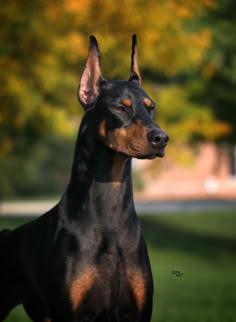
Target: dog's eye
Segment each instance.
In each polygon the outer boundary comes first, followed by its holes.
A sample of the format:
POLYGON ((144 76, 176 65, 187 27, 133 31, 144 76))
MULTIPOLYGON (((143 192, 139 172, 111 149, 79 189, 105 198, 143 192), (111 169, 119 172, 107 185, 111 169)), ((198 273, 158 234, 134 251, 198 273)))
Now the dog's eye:
POLYGON ((155 105, 153 104, 148 107, 146 107, 146 111, 147 110, 149 114, 151 114, 155 112, 155 105))
POLYGON ((151 111, 153 111, 155 109, 155 105, 153 104, 152 104, 147 108, 151 111))
POLYGON ((115 109, 116 110, 120 112, 126 112, 126 110, 125 106, 121 105, 118 105, 114 107, 115 109))
POLYGON ((153 119, 154 119, 156 111, 155 110, 155 105, 151 105, 151 106, 147 108, 149 114, 152 120, 153 119))

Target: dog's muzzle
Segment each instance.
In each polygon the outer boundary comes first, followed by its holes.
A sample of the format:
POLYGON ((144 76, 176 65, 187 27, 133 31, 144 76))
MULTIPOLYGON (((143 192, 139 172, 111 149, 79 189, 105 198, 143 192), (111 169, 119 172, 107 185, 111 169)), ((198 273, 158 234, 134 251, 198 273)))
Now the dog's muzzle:
POLYGON ((156 156, 163 157, 165 148, 169 140, 169 137, 165 131, 159 128, 153 128, 155 129, 151 129, 148 133, 148 140, 152 147, 153 152, 153 157, 156 156))

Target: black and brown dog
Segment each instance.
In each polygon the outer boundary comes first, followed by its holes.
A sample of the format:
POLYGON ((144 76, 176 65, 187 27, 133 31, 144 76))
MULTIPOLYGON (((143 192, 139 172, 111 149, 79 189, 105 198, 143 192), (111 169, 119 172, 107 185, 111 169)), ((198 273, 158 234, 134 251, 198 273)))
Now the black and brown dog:
POLYGON ((158 156, 163 157, 168 138, 167 134, 154 122, 155 103, 141 87, 141 79, 137 63, 137 50, 136 35, 133 36, 131 63, 131 75, 128 81, 107 81, 101 74, 98 44, 95 38, 91 35, 89 52, 85 68, 82 75, 78 91, 78 98, 85 110, 85 114, 82 120, 76 145, 71 177, 68 187, 60 202, 50 211, 33 221, 10 231, 2 231, 0 235, 0 320, 3 321, 12 308, 21 302, 32 320, 36 322, 64 322, 87 321, 106 322, 110 321, 139 322, 147 322, 151 320, 153 287, 152 276, 148 256, 139 221, 134 208, 131 175, 131 158, 153 159, 158 156))

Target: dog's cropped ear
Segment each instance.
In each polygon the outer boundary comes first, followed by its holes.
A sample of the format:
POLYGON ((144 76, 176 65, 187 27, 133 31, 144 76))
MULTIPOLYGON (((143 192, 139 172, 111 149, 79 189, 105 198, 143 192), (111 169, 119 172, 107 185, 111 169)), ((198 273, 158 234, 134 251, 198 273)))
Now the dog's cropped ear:
POLYGON ((138 66, 138 54, 137 41, 137 37, 135 33, 132 37, 132 47, 131 60, 131 64, 130 81, 134 81, 141 85, 141 78, 138 66))
POLYGON ((100 92, 100 88, 102 81, 105 81, 101 73, 99 49, 97 41, 94 36, 90 36, 90 42, 88 55, 85 67, 81 77, 80 83, 78 89, 78 98, 82 106, 86 109, 92 106, 94 102, 98 96, 100 92))

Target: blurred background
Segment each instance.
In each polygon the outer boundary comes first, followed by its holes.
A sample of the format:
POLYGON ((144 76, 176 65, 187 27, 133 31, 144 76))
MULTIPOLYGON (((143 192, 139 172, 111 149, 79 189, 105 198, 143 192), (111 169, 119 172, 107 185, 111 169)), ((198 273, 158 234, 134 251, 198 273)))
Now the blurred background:
MULTIPOLYGON (((215 321, 236 321, 235 277, 236 219, 235 203, 229 207, 224 203, 209 212, 203 207, 200 213, 192 213, 192 202, 187 209, 181 208, 182 214, 176 213, 176 207, 169 208, 168 216, 160 211, 159 216, 147 216, 148 208, 141 205, 152 205, 152 215, 158 212, 158 205, 166 200, 171 204, 175 201, 195 201, 198 206, 209 200, 236 201, 236 2, 232 0, 124 0, 114 1, 84 0, 28 1, 11 0, 2 3, 0 9, 0 198, 0 227, 13 227, 29 219, 21 218, 25 214, 37 215, 48 209, 65 190, 70 173, 76 137, 83 111, 76 98, 77 87, 87 54, 89 34, 94 34, 98 39, 102 57, 102 74, 108 79, 129 79, 131 36, 134 32, 138 35, 139 53, 139 65, 144 88, 156 102, 158 110, 156 117, 160 126, 168 132, 170 139, 165 158, 151 161, 133 161, 135 196, 143 222, 158 290, 158 301, 154 303, 154 321, 215 321), (16 200, 54 200, 32 208, 32 203, 11 203, 16 200), (9 214, 22 215, 9 218, 9 214), (172 272, 180 271, 181 275, 172 272)), ((20 309, 6 321, 27 321, 20 309)))
POLYGON ((36 0, 32 2, 12 0, 1 5, 0 12, 0 72, 0 199, 51 197, 60 195, 66 187, 73 156, 73 151, 78 128, 83 112, 77 101, 76 93, 82 69, 87 55, 89 34, 94 34, 98 38, 102 55, 102 68, 105 78, 125 79, 129 78, 131 36, 134 32, 138 35, 139 47, 139 65, 143 80, 143 86, 157 103, 158 111, 156 116, 161 127, 167 130, 171 139, 164 159, 144 162, 134 162, 135 191, 143 192, 139 196, 143 198, 192 197, 204 197, 208 195, 229 196, 236 195, 236 142, 236 94, 236 38, 235 27, 236 3, 232 0, 202 0, 196 1, 164 0, 123 0, 116 2, 93 0, 63 0, 51 2, 42 0, 36 0))

